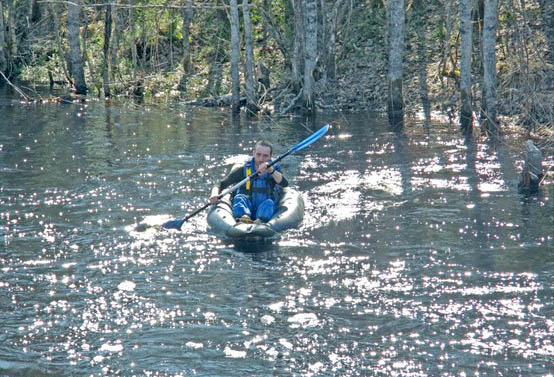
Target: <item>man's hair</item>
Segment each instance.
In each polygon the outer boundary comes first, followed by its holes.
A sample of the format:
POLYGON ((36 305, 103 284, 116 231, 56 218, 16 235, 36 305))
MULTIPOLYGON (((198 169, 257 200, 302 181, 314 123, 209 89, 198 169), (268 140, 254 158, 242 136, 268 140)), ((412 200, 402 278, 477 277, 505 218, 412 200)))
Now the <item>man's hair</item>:
POLYGON ((273 152, 273 148, 270 142, 269 142, 265 140, 261 140, 257 142, 254 147, 254 152, 258 146, 269 147, 270 151, 270 155, 272 156, 273 152))

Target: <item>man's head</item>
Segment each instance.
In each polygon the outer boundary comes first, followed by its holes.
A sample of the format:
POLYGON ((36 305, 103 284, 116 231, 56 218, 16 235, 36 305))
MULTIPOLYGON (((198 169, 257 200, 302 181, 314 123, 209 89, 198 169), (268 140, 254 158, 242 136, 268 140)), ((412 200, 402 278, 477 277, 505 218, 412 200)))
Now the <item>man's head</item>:
POLYGON ((266 162, 270 160, 272 156, 272 146, 269 142, 262 140, 263 141, 258 141, 255 146, 253 151, 253 155, 255 162, 256 167, 258 167, 260 163, 266 162))

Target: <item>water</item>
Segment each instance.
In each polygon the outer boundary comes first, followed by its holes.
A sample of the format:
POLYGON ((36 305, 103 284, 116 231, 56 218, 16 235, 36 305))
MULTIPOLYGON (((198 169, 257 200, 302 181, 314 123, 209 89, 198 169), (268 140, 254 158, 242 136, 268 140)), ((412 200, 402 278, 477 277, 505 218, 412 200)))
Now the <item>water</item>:
MULTIPOLYGON (((180 218, 206 202, 210 188, 234 162, 248 155, 256 138, 269 138, 279 155, 310 134, 299 119, 232 121, 226 111, 172 107, 125 106, 96 103, 65 105, 23 105, 6 95, 0 98, 0 236, 0 376, 132 376, 552 376, 554 372, 554 202, 551 176, 538 195, 526 197, 516 192, 523 140, 509 136, 497 147, 481 140, 466 144, 454 126, 407 124, 405 133, 392 132, 382 119, 369 114, 323 116, 313 130, 326 121, 335 126, 326 138, 284 160, 283 167, 294 184, 304 195, 308 212, 300 229, 286 232, 277 244, 241 249, 206 231, 205 212, 187 221, 181 231, 132 231, 140 220, 159 224, 168 219, 180 218)), ((545 165, 552 166, 552 150, 546 152, 545 165)))

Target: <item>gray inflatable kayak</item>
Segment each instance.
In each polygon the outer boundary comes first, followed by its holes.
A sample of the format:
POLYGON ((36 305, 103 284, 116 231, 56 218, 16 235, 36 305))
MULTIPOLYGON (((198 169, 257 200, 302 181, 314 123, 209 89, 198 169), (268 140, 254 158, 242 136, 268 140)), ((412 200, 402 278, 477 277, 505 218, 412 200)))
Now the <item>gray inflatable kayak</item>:
POLYGON ((285 230, 298 227, 303 220, 304 212, 304 202, 300 193, 288 187, 283 189, 282 194, 274 215, 267 223, 257 224, 249 224, 237 222, 233 216, 230 195, 223 198, 216 206, 212 206, 209 211, 207 217, 207 221, 210 229, 232 240, 243 241, 269 241, 279 239, 279 233, 285 230))

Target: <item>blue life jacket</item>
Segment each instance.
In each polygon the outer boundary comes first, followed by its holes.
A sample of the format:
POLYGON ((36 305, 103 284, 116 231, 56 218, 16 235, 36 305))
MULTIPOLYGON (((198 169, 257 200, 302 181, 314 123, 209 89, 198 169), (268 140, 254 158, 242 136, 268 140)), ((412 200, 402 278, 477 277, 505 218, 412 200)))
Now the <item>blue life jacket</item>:
MULTIPOLYGON (((241 186, 237 192, 248 196, 254 208, 256 208, 267 199, 271 199, 276 201, 275 182, 269 173, 267 173, 261 176, 257 176, 248 181, 245 185, 241 186)), ((253 158, 244 165, 244 176, 247 177, 255 173, 255 164, 253 158)), ((278 165, 273 165, 274 168, 278 169, 278 165)))

